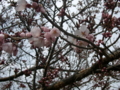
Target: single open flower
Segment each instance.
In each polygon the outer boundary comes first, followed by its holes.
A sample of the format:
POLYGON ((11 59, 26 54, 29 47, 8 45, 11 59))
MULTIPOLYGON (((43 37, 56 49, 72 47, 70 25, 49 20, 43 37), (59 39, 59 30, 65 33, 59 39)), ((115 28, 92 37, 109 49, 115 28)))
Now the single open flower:
POLYGON ((38 27, 33 27, 35 28, 32 28, 30 33, 31 33, 33 37, 40 37, 41 31, 42 30, 38 27))
POLYGON ((75 35, 77 35, 79 37, 86 37, 89 33, 89 31, 85 25, 82 25, 79 30, 75 31, 75 35))
POLYGON ((53 37, 57 37, 61 34, 60 33, 59 29, 56 28, 52 28, 54 29, 51 29, 50 33, 52 36, 53 37))
POLYGON ((16 11, 21 11, 25 9, 27 4, 28 3, 24 0, 18 0, 17 2, 16 11))

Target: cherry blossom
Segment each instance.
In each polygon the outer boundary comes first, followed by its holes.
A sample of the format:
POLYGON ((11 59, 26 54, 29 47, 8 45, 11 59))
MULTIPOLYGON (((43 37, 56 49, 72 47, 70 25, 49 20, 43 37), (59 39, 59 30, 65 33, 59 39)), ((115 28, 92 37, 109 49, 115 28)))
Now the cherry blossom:
POLYGON ((21 11, 25 9, 27 4, 28 3, 24 0, 18 0, 17 2, 16 11, 21 11))
POLYGON ((45 44, 46 47, 50 47, 52 44, 52 42, 46 39, 44 40, 45 44))
POLYGON ((65 14, 65 10, 63 9, 62 8, 58 14, 58 16, 64 16, 65 14))
POLYGON ((83 47, 87 46, 89 44, 87 42, 79 40, 79 41, 76 42, 76 45, 83 47))
POLYGON ((45 32, 51 32, 49 31, 51 30, 46 27, 42 26, 41 29, 45 32))
POLYGON ((50 33, 51 32, 46 32, 44 35, 44 36, 47 40, 51 40, 51 36, 52 37, 50 33))
POLYGON ((0 34, 0 43, 1 45, 4 41, 4 36, 5 38, 4 34, 0 34))
POLYGON ((50 32, 46 32, 44 35, 45 38, 49 41, 54 42, 55 40, 55 36, 53 36, 50 32))
POLYGON ((44 46, 44 39, 42 38, 30 38, 29 41, 32 45, 34 49, 35 48, 39 48, 43 46, 44 46))
POLYGON ((40 27, 42 28, 40 28, 36 26, 32 28, 31 31, 31 32, 26 33, 26 37, 29 37, 29 41, 31 45, 32 43, 32 47, 35 48, 39 48, 43 46, 50 47, 55 40, 57 36, 58 37, 60 34, 60 33, 59 29, 55 28, 54 28, 50 30, 49 28, 42 26, 40 27))
POLYGON ((30 32, 27 32, 26 35, 26 37, 30 38, 32 35, 30 32))
POLYGON ((89 31, 85 25, 82 25, 79 30, 77 30, 75 31, 75 35, 77 35, 79 37, 86 37, 89 33, 89 31))
POLYGON ((85 37, 90 41, 93 42, 95 38, 93 34, 87 34, 89 35, 85 37))
POLYGON ((35 27, 31 29, 31 32, 30 32, 33 37, 40 37, 41 31, 41 29, 40 28, 35 26, 35 27))
POLYGON ((3 50, 10 54, 12 54, 13 48, 13 44, 10 42, 6 43, 3 43, 2 48, 3 50))
POLYGON ((21 34, 20 32, 20 37, 25 37, 26 35, 23 31, 21 34))
POLYGON ((45 10, 42 5, 35 2, 34 3, 33 1, 32 6, 36 11, 37 12, 45 13, 45 10))
POLYGON ((50 33, 53 37, 57 37, 61 34, 60 33, 59 29, 55 28, 53 28, 54 29, 51 29, 50 33))
MULTIPOLYGON (((92 34, 88 34, 90 33, 86 26, 84 25, 82 25, 79 30, 77 30, 75 31, 75 35, 84 39, 86 39, 92 42, 94 41, 94 35, 92 34)), ((80 40, 78 40, 70 36, 68 36, 68 41, 74 44, 75 45, 82 47, 85 47, 89 44, 87 42, 80 40)), ((73 46, 72 46, 72 47, 76 52, 80 52, 83 50, 77 47, 73 46)))
POLYGON ((74 42, 75 40, 73 37, 69 36, 68 37, 68 41, 70 42, 74 42))

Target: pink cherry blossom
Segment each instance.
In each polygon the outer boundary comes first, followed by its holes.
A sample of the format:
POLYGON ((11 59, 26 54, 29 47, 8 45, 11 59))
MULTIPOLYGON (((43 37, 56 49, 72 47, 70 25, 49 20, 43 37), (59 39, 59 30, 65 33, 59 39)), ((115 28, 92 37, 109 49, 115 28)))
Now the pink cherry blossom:
POLYGON ((44 39, 42 38, 33 38, 35 37, 31 38, 30 37, 29 41, 32 45, 34 48, 39 48, 43 46, 44 46, 44 39))
POLYGON ((2 48, 3 50, 10 54, 12 54, 13 48, 13 44, 10 42, 6 43, 3 43, 2 48))
POLYGON ((3 40, 5 36, 3 35, 5 34, 0 34, 0 41, 2 39, 3 40))
POLYGON ((25 9, 27 4, 28 3, 24 0, 18 0, 17 2, 16 11, 21 11, 25 9))
POLYGON ((53 37, 57 37, 61 34, 60 33, 59 29, 56 28, 52 28, 54 29, 51 29, 50 33, 52 36, 53 37))
POLYGON ((85 25, 82 25, 79 30, 77 30, 75 31, 75 35, 79 36, 80 37, 86 37, 89 33, 89 31, 85 25))
POLYGON ((46 32, 44 35, 44 37, 48 40, 52 39, 51 38, 51 36, 50 32, 46 32))
POLYGON ((55 40, 55 36, 52 36, 50 32, 46 32, 44 35, 45 38, 49 41, 54 42, 55 40))
POLYGON ((32 28, 30 33, 31 33, 33 37, 40 37, 41 31, 41 29, 40 28, 35 26, 36 27, 32 28))
POLYGON ((46 47, 50 47, 52 44, 52 42, 46 39, 44 40, 45 44, 46 47))
POLYGON ((34 3, 33 1, 32 6, 37 12, 45 13, 45 10, 42 5, 35 2, 34 3))
POLYGON ((76 43, 76 39, 70 36, 68 36, 68 41, 74 44, 76 43))
POLYGON ((27 32, 26 35, 27 38, 29 38, 33 35, 29 32, 27 32))
POLYGON ((85 47, 89 44, 87 42, 83 41, 79 40, 81 41, 77 41, 76 43, 77 45, 83 47, 85 47))
POLYGON ((89 35, 85 37, 90 41, 93 42, 95 38, 93 34, 87 34, 89 35))
POLYGON ((0 42, 2 43, 4 39, 5 35, 4 37, 4 34, 0 34, 0 42))
POLYGON ((58 14, 58 16, 64 16, 65 14, 65 10, 63 9, 62 8, 58 14))
POLYGON ((49 31, 51 30, 46 27, 42 26, 41 29, 45 32, 51 32, 49 31))

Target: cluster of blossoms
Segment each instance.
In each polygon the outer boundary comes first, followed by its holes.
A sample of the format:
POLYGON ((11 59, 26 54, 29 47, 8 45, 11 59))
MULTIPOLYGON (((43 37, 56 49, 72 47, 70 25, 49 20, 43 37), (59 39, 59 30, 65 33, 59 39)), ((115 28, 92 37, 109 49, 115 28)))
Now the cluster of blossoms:
POLYGON ((104 13, 102 13, 102 19, 103 17, 102 21, 105 28, 106 27, 107 30, 110 31, 115 27, 119 27, 117 26, 120 25, 120 18, 113 17, 107 13, 102 12, 104 13))
POLYGON ((55 78, 59 76, 58 75, 59 70, 57 69, 53 69, 55 70, 52 70, 48 72, 47 73, 46 77, 43 77, 40 81, 39 79, 38 83, 43 84, 45 84, 45 86, 49 86, 51 82, 52 83, 53 83, 55 78))
MULTIPOLYGON (((52 44, 60 34, 60 33, 59 29, 55 28, 49 29, 48 28, 43 26, 43 27, 40 28, 36 26, 32 28, 31 31, 26 33, 22 32, 18 35, 23 38, 24 40, 24 38, 28 38, 28 39, 30 43, 31 45, 32 43, 32 48, 39 48, 43 46, 50 47, 52 44)), ((12 55, 16 56, 18 51, 17 46, 9 40, 5 37, 7 37, 6 34, 2 34, 1 32, 0 37, 0 51, 2 51, 2 50, 12 55)))
POLYGON ((32 43, 32 48, 39 48, 43 46, 50 47, 55 40, 60 34, 60 33, 59 29, 55 28, 49 29, 48 28, 43 26, 42 27, 38 27, 36 26, 32 28, 30 32, 26 33, 22 32, 20 35, 21 37, 25 37, 29 38, 29 41, 31 45, 32 43))
POLYGON ((104 33, 102 34, 105 38, 110 37, 113 35, 109 32, 104 33))
MULTIPOLYGON (((79 30, 77 30, 75 31, 75 35, 84 39, 88 40, 92 42, 94 41, 94 36, 91 34, 89 34, 90 32, 85 25, 82 25, 79 30)), ((72 37, 67 38, 69 39, 69 41, 75 45, 82 47, 85 47, 89 44, 87 42, 80 40, 78 40, 72 37)), ((83 50, 76 47, 72 46, 72 47, 76 52, 80 52, 83 50)))
POLYGON ((104 4, 107 9, 113 9, 115 6, 115 1, 113 0, 109 0, 104 4))
POLYGON ((35 2, 32 3, 32 5, 27 3, 25 0, 18 0, 16 8, 16 11, 21 11, 25 9, 26 7, 35 9, 36 12, 40 12, 45 13, 45 9, 42 7, 43 6, 35 2))
POLYGON ((18 49, 17 51, 17 46, 15 45, 11 42, 7 42, 5 39, 5 35, 4 34, 0 34, 0 50, 2 51, 3 50, 12 55, 12 53, 15 57, 16 56, 18 49))

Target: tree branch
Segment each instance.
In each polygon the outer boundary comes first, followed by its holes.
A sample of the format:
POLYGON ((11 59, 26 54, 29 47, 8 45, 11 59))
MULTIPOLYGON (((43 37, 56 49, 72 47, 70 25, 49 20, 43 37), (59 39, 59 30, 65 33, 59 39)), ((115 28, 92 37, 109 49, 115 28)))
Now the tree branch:
MULTIPOLYGON (((63 87, 75 82, 76 81, 78 81, 88 76, 94 72, 98 69, 99 69, 99 62, 95 62, 97 63, 93 64, 93 66, 89 68, 78 72, 67 78, 57 82, 54 84, 50 86, 43 89, 44 90, 58 90, 63 87)), ((107 65, 110 61, 112 61, 116 59, 119 59, 120 57, 120 50, 116 51, 113 52, 115 56, 114 56, 111 54, 109 54, 110 59, 109 57, 109 59, 107 58, 103 58, 103 62, 102 63, 103 65, 107 65)))

